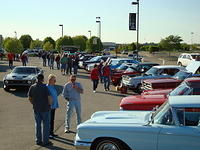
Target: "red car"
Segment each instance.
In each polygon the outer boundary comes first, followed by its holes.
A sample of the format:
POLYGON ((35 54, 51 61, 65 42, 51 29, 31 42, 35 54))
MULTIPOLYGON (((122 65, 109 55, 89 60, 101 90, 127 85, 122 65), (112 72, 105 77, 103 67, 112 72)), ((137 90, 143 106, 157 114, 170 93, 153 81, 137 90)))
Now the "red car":
POLYGON ((187 66, 185 71, 180 71, 176 73, 173 77, 162 79, 151 79, 143 80, 142 83, 142 89, 145 90, 160 89, 164 89, 175 88, 185 79, 191 77, 200 77, 200 74, 198 74, 198 71, 200 67, 200 62, 194 62, 196 63, 191 63, 191 64, 187 66))
POLYGON ((185 81, 180 84, 177 88, 172 91, 170 93, 170 89, 162 91, 161 90, 161 94, 158 94, 158 91, 154 90, 155 91, 150 91, 150 93, 144 91, 141 95, 138 95, 126 97, 121 100, 120 107, 121 110, 151 110, 158 106, 162 105, 168 98, 168 93, 169 91, 169 95, 173 96, 180 95, 200 95, 200 78, 196 77, 191 78, 185 79, 185 81), (157 93, 153 95, 149 94, 152 93, 157 93))
POLYGON ((122 78, 123 75, 132 75, 132 78, 135 74, 135 76, 140 75, 148 70, 153 66, 156 66, 160 64, 148 62, 143 62, 145 63, 133 64, 130 66, 125 70, 119 70, 115 71, 111 77, 111 80, 114 86, 120 85, 122 78))

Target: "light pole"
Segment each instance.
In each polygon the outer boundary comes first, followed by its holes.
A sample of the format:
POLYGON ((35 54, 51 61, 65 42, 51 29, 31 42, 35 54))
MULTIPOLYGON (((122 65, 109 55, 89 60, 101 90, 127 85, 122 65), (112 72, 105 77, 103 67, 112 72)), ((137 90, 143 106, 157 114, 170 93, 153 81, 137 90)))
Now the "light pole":
POLYGON ((91 30, 87 31, 90 33, 90 39, 91 37, 91 30))
POLYGON ((138 2, 132 2, 132 5, 137 5, 137 29, 136 27, 137 31, 137 37, 136 50, 137 59, 138 59, 138 55, 139 43, 139 0, 136 1, 138 2))
POLYGON ((62 38, 63 36, 63 24, 60 24, 58 25, 62 27, 62 38))
POLYGON ((15 35, 15 38, 17 38, 17 33, 18 32, 14 31, 15 35))
POLYGON ((193 36, 194 32, 191 32, 191 43, 190 50, 192 50, 193 40, 193 36))
POLYGON ((101 23, 100 19, 102 19, 100 17, 96 17, 97 21, 96 19, 96 23, 100 24, 99 25, 99 39, 101 39, 101 23))

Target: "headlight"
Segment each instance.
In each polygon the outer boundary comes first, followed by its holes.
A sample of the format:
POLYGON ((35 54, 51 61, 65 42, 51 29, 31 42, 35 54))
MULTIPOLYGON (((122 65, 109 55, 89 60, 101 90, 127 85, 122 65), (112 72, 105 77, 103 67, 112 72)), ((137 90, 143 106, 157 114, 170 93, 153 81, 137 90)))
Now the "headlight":
POLYGON ((4 83, 8 84, 8 80, 4 80, 4 83))
POLYGON ((33 82, 29 80, 27 83, 30 84, 33 82))

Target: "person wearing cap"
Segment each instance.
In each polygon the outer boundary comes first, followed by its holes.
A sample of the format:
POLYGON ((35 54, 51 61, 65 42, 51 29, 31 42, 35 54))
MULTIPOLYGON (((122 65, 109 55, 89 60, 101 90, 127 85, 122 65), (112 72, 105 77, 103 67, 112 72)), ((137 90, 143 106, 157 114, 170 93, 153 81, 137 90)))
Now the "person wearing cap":
POLYGON ((65 84, 63 90, 62 94, 65 100, 66 98, 67 102, 67 110, 65 120, 65 133, 69 133, 70 131, 71 121, 71 117, 73 113, 74 108, 75 108, 77 117, 77 125, 81 123, 81 98, 80 94, 83 93, 83 88, 81 84, 82 83, 76 82, 76 75, 71 75, 70 78, 69 82, 65 84))
POLYGON ((30 87, 28 93, 28 98, 30 102, 33 106, 35 122, 35 140, 37 145, 42 145, 44 146, 51 145, 53 144, 49 141, 50 119, 50 113, 52 101, 49 91, 46 85, 46 84, 42 83, 44 82, 44 76, 43 74, 39 74, 37 77, 37 82, 30 87), (42 127, 43 125, 43 129, 42 127))

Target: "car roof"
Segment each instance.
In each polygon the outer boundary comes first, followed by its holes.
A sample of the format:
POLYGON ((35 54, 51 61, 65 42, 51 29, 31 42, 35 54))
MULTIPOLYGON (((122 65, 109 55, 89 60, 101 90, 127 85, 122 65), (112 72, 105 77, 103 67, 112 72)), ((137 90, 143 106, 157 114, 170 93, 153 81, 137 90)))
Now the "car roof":
POLYGON ((36 66, 17 66, 14 68, 39 68, 36 66))
POLYGON ((155 68, 180 68, 184 70, 185 70, 184 67, 179 66, 175 65, 159 65, 161 66, 157 65, 159 66, 152 66, 155 68))
POLYGON ((173 107, 188 108, 200 108, 200 95, 183 95, 185 96, 181 95, 183 96, 169 96, 168 101, 169 104, 173 107))

